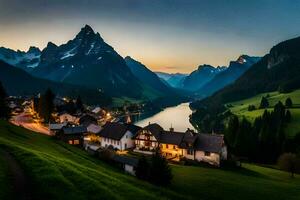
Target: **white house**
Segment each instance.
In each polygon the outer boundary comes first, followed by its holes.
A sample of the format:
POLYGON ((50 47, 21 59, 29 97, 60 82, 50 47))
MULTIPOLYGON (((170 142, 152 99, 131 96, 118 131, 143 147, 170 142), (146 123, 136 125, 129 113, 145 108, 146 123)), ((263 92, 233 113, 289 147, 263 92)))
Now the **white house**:
POLYGON ((223 135, 209 134, 196 133, 193 131, 188 129, 186 132, 175 132, 174 129, 170 129, 170 131, 166 131, 161 127, 157 124, 149 124, 149 125, 141 129, 135 134, 134 138, 136 147, 134 151, 144 153, 152 153, 157 148, 159 148, 163 155, 169 159, 178 160, 181 158, 185 158, 187 159, 206 162, 210 164, 219 166, 221 160, 227 160, 227 150, 224 141, 223 135))
POLYGON ((130 124, 126 124, 114 122, 107 122, 103 127, 99 134, 101 138, 101 146, 106 148, 110 146, 114 148, 122 151, 127 149, 134 148, 135 144, 134 143, 133 137, 140 128, 140 127, 130 124))

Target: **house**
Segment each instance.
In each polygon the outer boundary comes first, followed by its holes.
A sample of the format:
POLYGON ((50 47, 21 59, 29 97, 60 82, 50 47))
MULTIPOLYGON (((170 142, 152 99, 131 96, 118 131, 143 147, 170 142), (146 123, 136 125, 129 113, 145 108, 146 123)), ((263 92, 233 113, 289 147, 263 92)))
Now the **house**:
POLYGON ((102 127, 98 125, 92 124, 90 124, 87 128, 87 134, 84 138, 85 142, 90 143, 99 143, 101 142, 101 138, 99 134, 102 129, 102 127))
POLYGON ((80 117, 78 122, 79 122, 80 125, 88 127, 90 124, 94 124, 96 125, 98 124, 97 120, 94 116, 87 114, 83 115, 85 116, 80 117))
POLYGON ((140 128, 140 127, 130 124, 126 124, 115 122, 107 122, 103 127, 103 128, 100 132, 101 142, 101 146, 103 147, 107 147, 111 146, 115 149, 121 150, 121 151, 132 148, 136 145, 134 145, 134 141, 132 138, 140 128))
POLYGON ((77 146, 83 146, 84 133, 85 135, 87 132, 87 128, 83 126, 71 126, 69 127, 63 127, 59 132, 57 135, 59 139, 69 144, 77 146))
POLYGON ((76 116, 72 116, 71 114, 64 112, 60 114, 59 113, 59 117, 58 115, 60 123, 69 122, 75 123, 77 122, 77 118, 76 116))
POLYGON ((138 164, 138 159, 136 158, 125 156, 118 155, 114 155, 112 159, 112 160, 120 166, 125 172, 130 174, 134 176, 135 176, 136 168, 138 164))
POLYGON ((227 159, 227 150, 225 145, 223 135, 208 134, 196 133, 189 129, 185 132, 175 132, 173 128, 168 131, 166 131, 161 127, 157 124, 149 124, 149 125, 139 130, 133 139, 135 140, 135 146, 136 146, 134 151, 142 153, 150 154, 154 152, 154 150, 158 148, 165 157, 169 159, 177 159, 184 158, 197 161, 201 161, 209 163, 213 165, 219 165, 222 159, 227 159))
POLYGON ((55 135, 60 131, 61 131, 63 127, 67 126, 69 123, 67 122, 63 122, 65 123, 59 123, 49 124, 49 131, 50 135, 55 135))

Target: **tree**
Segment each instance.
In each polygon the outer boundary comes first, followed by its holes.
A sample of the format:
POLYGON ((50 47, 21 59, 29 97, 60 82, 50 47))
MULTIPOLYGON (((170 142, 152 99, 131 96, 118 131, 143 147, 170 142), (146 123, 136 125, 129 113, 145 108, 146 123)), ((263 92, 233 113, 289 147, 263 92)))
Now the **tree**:
POLYGON ((291 177, 293 178, 295 172, 300 170, 300 161, 299 157, 296 156, 298 155, 291 153, 285 153, 281 155, 278 160, 278 165, 280 168, 281 169, 287 171, 291 173, 291 177))
POLYGON ((285 106, 289 108, 293 106, 293 103, 290 97, 288 97, 285 102, 285 106))
POLYGON ((157 151, 152 157, 151 161, 152 161, 150 169, 150 181, 155 184, 165 186, 170 184, 173 177, 171 169, 166 159, 166 158, 163 157, 159 151, 157 151))
POLYGON ((45 122, 49 122, 51 118, 52 113, 54 110, 54 106, 53 101, 55 96, 51 90, 52 89, 47 89, 45 93, 46 94, 41 95, 40 99, 39 100, 39 104, 38 113, 40 117, 44 119, 45 122))
POLYGON ((291 123, 292 115, 291 117, 291 112, 288 110, 287 109, 285 116, 285 122, 289 123, 290 121, 291 123))
POLYGON ((262 108, 267 108, 269 105, 268 99, 266 97, 262 97, 259 108, 261 109, 262 108))
POLYGON ((6 99, 7 95, 5 90, 4 87, 3 88, 1 81, 0 83, 0 119, 7 119, 5 120, 9 119, 10 115, 10 108, 8 106, 6 99))
POLYGON ((254 105, 249 105, 248 107, 248 111, 252 111, 256 109, 254 105))
POLYGON ((236 138, 237 133, 239 128, 239 120, 237 116, 236 115, 232 115, 234 116, 231 116, 229 120, 228 125, 225 131, 225 139, 227 143, 230 146, 228 147, 234 148, 234 146, 236 138))
POLYGON ((144 180, 148 180, 149 176, 149 170, 150 166, 149 163, 144 155, 139 159, 138 164, 136 170, 136 174, 137 178, 144 180))
POLYGON ((76 106, 77 110, 83 111, 84 108, 83 103, 80 96, 78 96, 76 100, 76 106))

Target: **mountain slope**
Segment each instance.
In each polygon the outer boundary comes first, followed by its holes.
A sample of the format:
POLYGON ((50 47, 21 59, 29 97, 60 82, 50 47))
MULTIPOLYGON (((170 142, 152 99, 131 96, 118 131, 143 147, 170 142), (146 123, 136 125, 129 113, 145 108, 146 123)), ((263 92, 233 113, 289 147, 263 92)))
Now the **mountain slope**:
POLYGON ((187 74, 183 74, 179 73, 171 74, 163 72, 155 72, 159 78, 163 79, 167 84, 175 88, 182 88, 182 83, 184 79, 184 78, 188 76, 187 74))
POLYGON ((254 64, 260 60, 260 57, 254 57, 246 55, 242 55, 235 61, 231 61, 229 65, 226 69, 215 75, 211 80, 207 82, 201 87, 197 90, 197 94, 203 97, 204 96, 208 96, 219 90, 232 83, 238 78, 254 64))
POLYGON ((107 105, 110 101, 110 98, 95 89, 90 89, 82 87, 75 86, 68 84, 57 83, 52 81, 42 79, 34 77, 22 70, 12 66, 0 60, 0 80, 5 88, 9 95, 36 95, 39 93, 43 93, 47 88, 51 88, 56 94, 63 96, 67 96, 76 98, 79 94, 86 103, 107 105))
POLYGON ((224 103, 250 97, 255 95, 261 93, 278 90, 285 92, 300 88, 300 37, 282 42, 278 44, 271 49, 269 54, 265 55, 260 61, 255 64, 231 85, 217 92, 212 96, 201 101, 196 102, 191 105, 196 108, 205 104, 217 104, 224 103))
POLYGON ((200 65, 197 70, 194 71, 184 79, 182 85, 183 83, 182 88, 191 91, 195 91, 202 87, 205 84, 211 80, 219 73, 225 69, 225 67, 218 67, 216 68, 210 65, 200 65))
POLYGON ((90 26, 87 25, 81 29, 74 39, 69 41, 65 44, 58 46, 50 42, 48 44, 41 54, 41 61, 38 67, 35 68, 32 73, 35 76, 56 81, 95 88, 114 96, 124 96, 140 98, 142 94, 142 87, 132 73, 121 56, 109 45, 101 38, 99 33, 95 33, 90 26))
POLYGON ((28 51, 27 52, 19 51, 14 51, 14 50, 2 47, 0 47, 0 60, 1 60, 9 64, 22 69, 26 71, 30 71, 38 65, 40 61, 41 52, 38 48, 34 47, 30 47, 28 51))
POLYGON ((171 92, 171 88, 169 87, 164 83, 163 83, 157 75, 146 67, 146 66, 139 62, 135 60, 128 56, 124 59, 131 71, 140 81, 156 90, 162 93, 169 93, 171 92))

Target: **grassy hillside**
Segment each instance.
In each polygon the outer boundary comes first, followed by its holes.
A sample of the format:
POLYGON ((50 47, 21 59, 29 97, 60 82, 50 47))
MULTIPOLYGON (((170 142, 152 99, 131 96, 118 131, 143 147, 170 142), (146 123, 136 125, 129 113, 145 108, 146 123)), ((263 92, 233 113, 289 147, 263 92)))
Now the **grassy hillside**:
MULTIPOLYGON (((246 164, 244 169, 236 171, 230 171, 200 167, 193 167, 174 165, 172 167, 174 174, 174 180, 172 185, 168 188, 162 188, 156 187, 125 174, 98 160, 91 157, 83 151, 79 149, 57 141, 49 137, 30 132, 21 128, 10 125, 0 120, 0 149, 11 153, 20 164, 28 176, 31 183, 30 184, 33 191, 33 196, 37 199, 72 199, 231 199, 273 199, 300 199, 300 177, 297 175, 295 179, 291 179, 287 173, 272 169, 246 164)), ((5 195, 10 195, 12 190, 9 186, 12 184, 6 166, 1 164, 0 167, 0 200, 5 195)), ((0 153, 0 161, 5 160, 0 153)))
MULTIPOLYGON (((255 118, 263 114, 264 110, 265 109, 259 109, 252 111, 248 111, 248 106, 251 105, 255 105, 256 108, 258 108, 262 97, 265 96, 269 95, 268 99, 270 106, 271 107, 272 107, 279 101, 285 103, 285 100, 289 97, 292 99, 293 103, 293 108, 290 108, 290 109, 292 116, 292 120, 289 124, 286 130, 286 131, 289 136, 293 136, 298 133, 300 133, 300 90, 295 90, 295 91, 285 94, 279 93, 277 92, 263 93, 250 98, 239 101, 233 102, 228 103, 227 105, 231 105, 230 110, 235 114, 241 117, 244 116, 251 121, 254 121, 255 118)), ((272 110, 272 108, 269 109, 272 110)))

